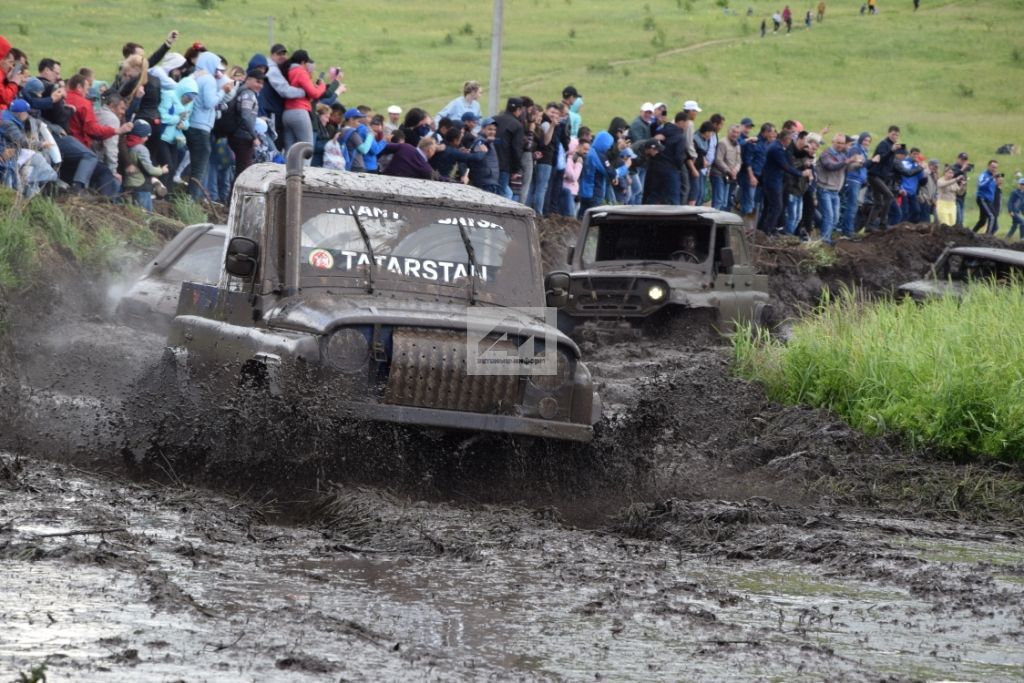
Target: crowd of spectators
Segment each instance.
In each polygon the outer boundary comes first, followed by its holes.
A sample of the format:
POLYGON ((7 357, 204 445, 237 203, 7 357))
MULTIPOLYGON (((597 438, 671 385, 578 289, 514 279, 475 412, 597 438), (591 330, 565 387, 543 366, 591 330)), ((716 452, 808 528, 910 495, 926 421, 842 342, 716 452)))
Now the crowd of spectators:
MULTIPOLYGON (((471 81, 434 116, 422 108, 390 105, 380 114, 367 105, 345 106, 344 73, 336 67, 318 73, 310 53, 275 44, 267 55, 255 54, 245 67, 231 66, 198 41, 181 53, 172 50, 179 36, 174 30, 151 55, 138 43, 125 43, 119 68, 110 81, 99 80, 91 68, 81 68, 65 80, 59 60, 43 56, 33 77, 28 56, 0 36, 0 180, 29 196, 46 188, 130 200, 152 212, 154 198, 178 187, 196 199, 228 203, 234 178, 254 162, 282 161, 289 147, 302 141, 314 145, 312 165, 352 172, 378 173, 469 184, 531 206, 539 214, 580 215, 589 208, 604 203, 702 205, 738 212, 765 234, 816 235, 824 243, 902 222, 938 221, 962 226, 969 175, 973 167, 966 152, 946 167, 900 142, 900 129, 893 125, 873 148, 873 136, 809 131, 794 119, 777 126, 744 118, 731 125, 717 112, 699 123, 703 111, 696 100, 686 100, 674 115, 663 102, 643 102, 632 121, 615 116, 606 128, 583 126, 581 93, 571 85, 545 104, 524 95, 508 98, 504 111, 491 118, 481 115, 479 82, 471 81)), ((977 179, 978 230, 997 233, 1004 179, 993 159, 977 179)), ((1023 229, 1024 179, 1007 202, 1013 221, 1010 234, 1023 229)))

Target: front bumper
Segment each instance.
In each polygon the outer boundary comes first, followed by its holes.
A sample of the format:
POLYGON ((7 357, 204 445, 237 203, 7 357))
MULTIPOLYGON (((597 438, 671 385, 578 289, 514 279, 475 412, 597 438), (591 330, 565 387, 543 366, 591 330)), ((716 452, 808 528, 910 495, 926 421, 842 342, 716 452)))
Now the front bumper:
POLYGON ((373 403, 352 403, 344 407, 343 413, 355 419, 417 426, 526 436, 588 443, 593 437, 593 428, 589 425, 515 416, 461 412, 427 408, 373 403))

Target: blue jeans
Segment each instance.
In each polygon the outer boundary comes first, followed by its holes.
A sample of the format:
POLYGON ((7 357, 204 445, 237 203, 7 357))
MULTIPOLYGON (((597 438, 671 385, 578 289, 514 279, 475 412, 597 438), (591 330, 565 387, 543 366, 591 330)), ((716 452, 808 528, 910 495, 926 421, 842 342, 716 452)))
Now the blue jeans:
POLYGON ((530 191, 531 195, 529 204, 534 210, 538 216, 543 216, 545 201, 547 197, 548 185, 552 171, 552 164, 536 164, 534 168, 534 172, 530 191))
POLYGON ((1019 231, 1019 237, 1024 239, 1024 219, 1019 215, 1011 214, 1012 224, 1006 239, 1012 237, 1015 231, 1019 231))
POLYGON ((793 235, 795 234, 803 214, 803 195, 796 195, 786 194, 785 199, 786 208, 785 209, 785 230, 786 234, 793 235))
POLYGON ((642 201, 643 191, 643 181, 641 175, 645 169, 641 169, 638 173, 629 175, 630 185, 629 205, 640 205, 642 201))
POLYGON ((80 183, 82 187, 88 187, 94 171, 98 163, 98 159, 95 154, 76 139, 70 135, 55 136, 64 164, 63 168, 69 169, 74 168, 74 175, 69 182, 80 183))
POLYGON ((193 199, 202 199, 205 193, 204 188, 212 146, 210 131, 190 127, 185 133, 187 147, 190 157, 190 170, 189 193, 193 199))
POLYGON ((139 190, 134 190, 132 194, 134 202, 149 213, 153 213, 153 203, 151 191, 139 190))
POLYGON ((839 220, 839 226, 844 235, 851 236, 857 231, 856 220, 859 208, 859 196, 862 183, 855 180, 847 180, 842 191, 841 202, 841 216, 839 220))
POLYGON ((705 182, 705 178, 704 174, 699 173, 696 177, 691 176, 688 200, 693 202, 697 205, 701 205, 703 203, 705 182))
POLYGON ((832 235, 839 213, 839 208, 840 200, 838 191, 818 188, 817 192, 818 202, 818 207, 821 214, 821 241, 832 244, 832 235))
POLYGON ((508 199, 513 199, 513 193, 510 184, 511 173, 507 171, 499 171, 499 178, 498 183, 501 190, 500 194, 501 194, 508 199))
POLYGON ((902 221, 915 223, 921 220, 919 203, 916 196, 909 195, 903 196, 902 213, 902 221))
POLYGON ((755 187, 750 185, 748 181, 740 181, 739 186, 740 212, 744 215, 755 213, 762 202, 762 197, 763 193, 760 186, 755 187))
POLYGON ((727 211, 731 209, 730 202, 730 197, 732 193, 733 184, 729 182, 728 178, 724 176, 711 175, 712 193, 712 207, 716 209, 727 211))

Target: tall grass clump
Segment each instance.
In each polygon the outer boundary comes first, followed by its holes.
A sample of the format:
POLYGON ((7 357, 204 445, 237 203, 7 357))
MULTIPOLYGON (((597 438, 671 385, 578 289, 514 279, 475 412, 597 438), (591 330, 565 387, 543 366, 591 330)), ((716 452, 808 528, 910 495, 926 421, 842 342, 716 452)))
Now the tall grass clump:
POLYGON ((206 213, 203 208, 199 203, 195 202, 186 194, 174 194, 172 201, 172 210, 174 217, 184 224, 188 225, 207 222, 208 218, 206 213))
POLYGON ((747 328, 734 338, 734 357, 738 374, 763 382, 772 398, 789 403, 807 404, 831 410, 868 434, 895 431, 904 435, 914 446, 932 447, 952 457, 988 456, 1004 460, 1024 461, 1024 280, 1002 285, 974 282, 962 299, 947 297, 919 305, 909 301, 862 302, 854 292, 843 292, 833 301, 827 295, 815 314, 794 326, 789 342, 778 341, 747 328))
POLYGON ((25 212, 25 200, 12 190, 0 187, 0 290, 15 290, 27 285, 36 268, 37 262, 36 238, 32 224, 25 212))

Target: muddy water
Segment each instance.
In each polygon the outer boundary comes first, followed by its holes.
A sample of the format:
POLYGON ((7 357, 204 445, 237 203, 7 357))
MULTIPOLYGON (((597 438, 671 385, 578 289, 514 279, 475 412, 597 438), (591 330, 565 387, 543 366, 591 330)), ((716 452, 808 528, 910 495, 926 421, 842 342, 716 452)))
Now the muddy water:
POLYGON ((415 502, 368 490, 340 489, 331 494, 345 505, 346 515, 284 525, 265 522, 273 507, 193 489, 134 484, 33 461, 16 462, 6 453, 0 513, 1 671, 19 672, 45 661, 55 680, 506 680, 865 680, 894 679, 1020 680, 1024 672, 1024 553, 1016 537, 968 527, 829 513, 820 523, 781 509, 776 519, 748 524, 731 538, 696 553, 673 541, 634 540, 608 529, 580 530, 528 509, 415 502))
MULTIPOLYGON (((71 323, 60 345, 23 347, 19 390, 3 417, 5 452, 0 453, 0 681, 45 663, 51 680, 87 681, 590 680, 640 681, 721 680, 939 680, 1012 681, 1024 679, 1024 554, 1019 527, 934 520, 919 512, 898 513, 882 504, 867 509, 834 502, 838 476, 855 477, 865 462, 898 456, 885 441, 865 438, 824 413, 772 405, 756 388, 730 376, 726 351, 682 337, 584 344, 606 400, 608 423, 590 451, 558 449, 491 460, 429 478, 404 477, 402 487, 293 479, 285 490, 274 479, 218 488, 171 472, 158 483, 129 478, 108 443, 120 396, 160 343, 140 343, 138 333, 89 319, 71 323)), ((434 445, 408 440, 398 447, 422 459, 434 445)), ((282 470, 303 453, 278 456, 282 470)))

